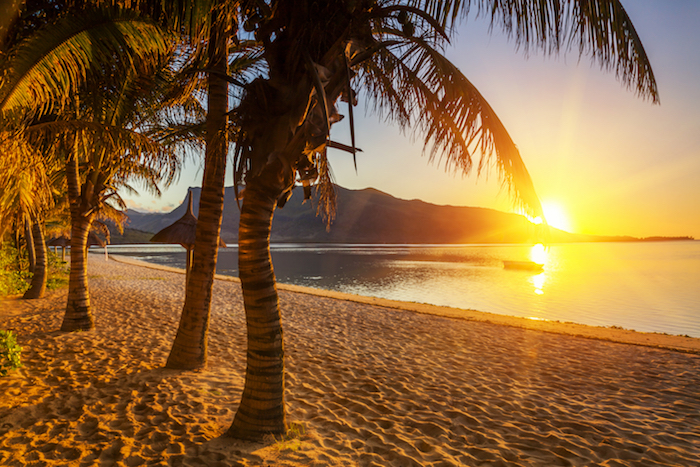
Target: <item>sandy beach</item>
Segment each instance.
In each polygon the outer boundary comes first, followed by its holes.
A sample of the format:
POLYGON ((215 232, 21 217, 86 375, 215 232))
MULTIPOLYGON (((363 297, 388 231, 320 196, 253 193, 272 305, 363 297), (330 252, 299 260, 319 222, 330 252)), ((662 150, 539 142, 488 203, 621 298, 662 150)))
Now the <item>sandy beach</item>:
POLYGON ((513 319, 477 313, 456 319, 454 310, 281 287, 280 294, 286 341, 286 399, 289 421, 300 433, 288 439, 270 438, 256 444, 222 437, 232 421, 243 386, 246 339, 240 285, 234 280, 217 280, 213 296, 208 369, 199 373, 163 369, 177 326, 184 295, 184 274, 106 259, 91 253, 89 263, 91 297, 97 325, 93 332, 59 333, 67 290, 52 292, 44 299, 29 301, 13 299, 0 301, 0 328, 17 331, 24 367, 0 379, 0 466, 182 465, 187 466, 684 466, 700 465, 700 339, 513 319))

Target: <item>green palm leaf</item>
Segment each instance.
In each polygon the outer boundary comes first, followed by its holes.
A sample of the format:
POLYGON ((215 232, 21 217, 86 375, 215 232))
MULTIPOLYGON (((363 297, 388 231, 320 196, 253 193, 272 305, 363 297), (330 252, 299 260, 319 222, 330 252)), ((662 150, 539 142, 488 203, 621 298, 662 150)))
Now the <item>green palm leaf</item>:
POLYGON ((0 190, 0 224, 5 224, 7 219, 14 218, 31 218, 51 207, 54 187, 51 179, 55 176, 56 168, 49 158, 38 152, 37 148, 24 138, 20 133, 3 130, 0 134, 0 190))
POLYGON ((475 7, 477 16, 490 17, 492 27, 500 27, 515 40, 516 45, 526 52, 532 47, 551 53, 577 49, 581 55, 589 55, 605 69, 614 71, 619 79, 627 86, 634 89, 641 96, 651 98, 655 103, 658 99, 658 91, 652 70, 642 43, 627 13, 619 0, 441 0, 424 0, 408 2, 423 7, 443 24, 452 26, 460 16, 466 16, 475 7))
POLYGON ((476 169, 479 175, 493 165, 497 168, 503 184, 519 206, 535 216, 542 214, 541 207, 532 182, 517 148, 497 115, 471 82, 446 58, 421 38, 414 38, 402 46, 384 50, 365 64, 360 78, 380 113, 387 112, 386 117, 404 128, 411 128, 422 135, 431 161, 443 161, 446 169, 467 174, 473 169, 475 157, 479 157, 476 169))
POLYGON ((22 108, 38 110, 42 113, 63 108, 66 102, 73 99, 91 69, 111 65, 119 54, 124 64, 132 68, 139 64, 149 63, 154 56, 170 53, 172 45, 171 39, 149 20, 136 17, 133 13, 123 12, 92 11, 73 16, 60 17, 56 22, 34 33, 11 50, 2 64, 5 70, 0 86, 0 111, 5 112, 12 109, 22 108))

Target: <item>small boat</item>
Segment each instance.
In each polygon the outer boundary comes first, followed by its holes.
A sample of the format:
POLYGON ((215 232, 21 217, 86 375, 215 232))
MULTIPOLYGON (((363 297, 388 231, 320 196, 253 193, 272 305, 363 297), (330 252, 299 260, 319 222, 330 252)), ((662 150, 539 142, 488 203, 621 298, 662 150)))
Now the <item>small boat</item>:
POLYGON ((541 271, 545 268, 543 264, 537 263, 530 261, 503 261, 505 269, 511 269, 533 271, 541 271))

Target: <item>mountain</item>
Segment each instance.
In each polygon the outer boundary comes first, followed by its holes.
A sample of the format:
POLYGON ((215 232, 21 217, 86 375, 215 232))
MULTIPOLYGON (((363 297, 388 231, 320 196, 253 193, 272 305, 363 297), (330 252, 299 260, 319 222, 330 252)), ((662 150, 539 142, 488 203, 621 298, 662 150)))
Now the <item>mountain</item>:
MULTIPOLYGON (((271 242, 365 243, 434 244, 489 243, 522 243, 540 240, 537 230, 542 228, 532 224, 523 216, 485 208, 444 206, 427 203, 419 200, 401 200, 375 189, 351 190, 336 186, 337 200, 336 218, 328 231, 322 218, 316 215, 316 203, 308 201, 304 204, 301 189, 295 189, 293 195, 284 208, 276 209, 271 236, 271 242)), ((143 213, 131 210, 127 211, 130 220, 126 227, 154 233, 168 226, 183 216, 187 207, 186 201, 170 213, 143 213)), ((221 238, 227 243, 237 243, 239 213, 233 187, 228 187, 225 191, 221 238)), ((551 228, 548 241, 556 242, 579 241, 593 241, 593 237, 572 234, 551 228)), ((201 188, 189 188, 193 196, 194 211, 197 216, 201 188)), ((594 237, 599 241, 612 237, 594 237)))
MULTIPOLYGON (((304 204, 301 190, 296 190, 283 209, 276 209, 271 236, 271 242, 392 243, 441 244, 474 243, 519 243, 531 241, 536 237, 535 226, 522 216, 484 208, 443 206, 428 203, 418 200, 401 200, 375 189, 351 190, 337 186, 337 214, 335 220, 328 231, 322 218, 316 215, 316 203, 308 201, 304 204)), ((187 201, 169 213, 143 213, 131 210, 127 211, 129 218, 128 228, 154 233, 168 226, 184 215, 187 201)), ((225 189, 224 212, 221 236, 226 243, 235 243, 237 239, 239 212, 232 186, 225 189)), ((189 188, 193 196, 194 211, 197 216, 201 188, 189 188)))

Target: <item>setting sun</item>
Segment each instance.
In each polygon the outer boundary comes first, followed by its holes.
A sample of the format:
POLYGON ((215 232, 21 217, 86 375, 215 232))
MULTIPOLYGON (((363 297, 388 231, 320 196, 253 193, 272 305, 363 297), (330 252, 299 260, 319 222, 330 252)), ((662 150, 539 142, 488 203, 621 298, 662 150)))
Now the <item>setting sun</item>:
POLYGON ((562 206, 558 203, 549 201, 542 202, 543 211, 547 222, 552 227, 569 232, 572 230, 572 225, 566 212, 562 206))

